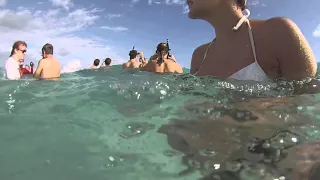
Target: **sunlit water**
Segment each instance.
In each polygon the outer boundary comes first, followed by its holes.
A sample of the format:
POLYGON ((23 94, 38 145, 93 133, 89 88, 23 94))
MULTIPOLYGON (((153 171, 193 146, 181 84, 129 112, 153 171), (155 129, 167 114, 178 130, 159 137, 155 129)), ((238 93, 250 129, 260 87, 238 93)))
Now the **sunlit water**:
MULTIPOLYGON (((227 81, 210 78, 197 78, 187 74, 181 75, 164 75, 141 72, 126 72, 115 66, 106 70, 85 70, 63 75, 61 81, 35 81, 30 78, 17 81, 0 80, 0 96, 1 102, 0 117, 0 180, 7 180, 134 180, 166 180, 181 179, 185 180, 206 179, 239 180, 249 179, 270 180, 282 178, 291 179, 292 171, 295 167, 297 155, 293 149, 309 141, 313 141, 319 137, 320 97, 317 93, 317 80, 303 90, 304 95, 296 95, 290 84, 285 82, 277 83, 264 83, 227 81)), ((317 156, 307 157, 300 154, 304 161, 316 160, 317 156)))

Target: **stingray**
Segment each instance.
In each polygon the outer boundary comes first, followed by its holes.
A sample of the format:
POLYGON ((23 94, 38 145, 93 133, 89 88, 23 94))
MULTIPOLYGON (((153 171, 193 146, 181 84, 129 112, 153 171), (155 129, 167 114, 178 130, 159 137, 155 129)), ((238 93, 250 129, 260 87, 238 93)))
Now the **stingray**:
POLYGON ((184 111, 190 113, 185 116, 191 116, 190 120, 184 119, 173 119, 168 123, 159 128, 158 132, 167 135, 168 144, 174 149, 184 154, 181 162, 186 165, 187 169, 179 173, 181 176, 198 170, 202 173, 205 179, 209 179, 220 178, 224 180, 238 179, 245 166, 254 169, 264 168, 269 172, 270 176, 265 176, 270 178, 274 176, 279 177, 290 174, 293 168, 290 165, 281 167, 279 165, 287 158, 289 150, 305 142, 306 136, 302 133, 291 131, 290 127, 295 126, 299 126, 313 122, 312 117, 297 112, 298 100, 291 98, 262 98, 244 102, 238 101, 231 104, 221 104, 209 102, 198 102, 185 104, 184 111), (290 113, 290 121, 279 118, 274 112, 283 112, 290 113), (210 118, 210 113, 205 114, 200 112, 209 109, 220 113, 216 118, 210 118), (239 164, 238 171, 231 171, 226 164, 239 164))

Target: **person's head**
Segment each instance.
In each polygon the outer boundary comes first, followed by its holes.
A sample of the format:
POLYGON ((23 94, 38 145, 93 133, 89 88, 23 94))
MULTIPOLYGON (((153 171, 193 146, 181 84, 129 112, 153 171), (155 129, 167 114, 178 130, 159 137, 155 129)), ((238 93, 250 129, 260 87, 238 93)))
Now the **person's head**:
MULTIPOLYGON (((241 11, 242 11, 247 8, 246 7, 247 0, 187 0, 187 4, 189 5, 189 12, 188 14, 190 19, 205 19, 212 15, 212 14, 216 15, 220 14, 217 12, 221 12, 226 10, 227 9, 235 9, 241 11)), ((219 17, 222 18, 224 17, 219 17)))
POLYGON ((156 52, 158 56, 163 56, 167 55, 169 51, 168 44, 166 43, 159 43, 157 47, 157 48, 156 52))
POLYGON ((31 69, 29 65, 28 65, 26 65, 25 67, 26 71, 27 69, 30 73, 31 69))
POLYGON ((135 50, 131 50, 129 53, 130 60, 135 59, 136 59, 139 54, 139 52, 135 50))
POLYGON ((13 45, 11 50, 10 57, 15 56, 16 59, 20 61, 22 59, 24 59, 25 54, 27 51, 27 46, 26 42, 22 41, 16 41, 13 45))
POLYGON ((52 56, 53 54, 53 46, 51 44, 47 43, 42 47, 42 54, 43 58, 47 58, 48 56, 52 56))
POLYGON ((110 58, 106 58, 104 62, 106 66, 110 66, 112 60, 110 58))
POLYGON ((99 59, 95 59, 93 63, 94 66, 99 66, 100 62, 100 60, 99 59))

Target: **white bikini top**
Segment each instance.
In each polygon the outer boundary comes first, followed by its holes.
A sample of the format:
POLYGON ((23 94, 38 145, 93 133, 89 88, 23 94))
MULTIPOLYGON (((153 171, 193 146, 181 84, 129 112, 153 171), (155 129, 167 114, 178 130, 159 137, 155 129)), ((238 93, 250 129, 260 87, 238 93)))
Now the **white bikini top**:
MULTIPOLYGON (((243 22, 247 22, 248 26, 248 32, 250 40, 252 50, 255 62, 243 68, 232 75, 229 78, 240 80, 246 80, 261 81, 268 81, 269 79, 268 77, 258 63, 256 53, 255 45, 252 30, 248 18, 251 12, 247 9, 244 10, 247 12, 247 15, 244 15, 233 29, 236 32, 239 28, 243 23, 243 22)), ((214 41, 212 41, 207 48, 203 57, 203 59, 198 70, 195 74, 196 75, 199 71, 201 68, 203 63, 207 56, 208 51, 211 46, 213 42, 214 41)))

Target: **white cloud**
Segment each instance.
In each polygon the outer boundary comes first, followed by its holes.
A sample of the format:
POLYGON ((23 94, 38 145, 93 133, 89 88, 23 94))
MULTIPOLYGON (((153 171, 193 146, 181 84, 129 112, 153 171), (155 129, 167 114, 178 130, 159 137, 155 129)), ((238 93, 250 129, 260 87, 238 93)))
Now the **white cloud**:
POLYGON ((113 59, 118 59, 118 63, 124 62, 125 58, 117 54, 115 49, 102 43, 106 40, 98 37, 85 38, 74 34, 78 33, 77 32, 86 30, 86 28, 92 26, 99 18, 100 9, 76 9, 66 13, 61 12, 59 9, 52 10, 31 10, 24 8, 17 8, 20 10, 14 9, 0 9, 0 32, 1 36, 0 47, 0 53, 1 57, 0 61, 2 65, 9 55, 13 42, 19 40, 23 40, 27 42, 28 46, 28 51, 25 59, 27 63, 31 61, 36 63, 41 57, 40 50, 45 43, 51 43, 54 47, 54 55, 61 61, 63 66, 67 65, 66 69, 80 68, 78 65, 88 67, 93 59, 97 57, 104 58, 108 56, 113 59), (75 61, 71 59, 76 59, 81 62, 76 66, 69 68, 70 60, 75 61))
POLYGON ((320 23, 314 31, 313 34, 314 37, 320 38, 320 23))
POLYGON ((50 0, 54 6, 62 7, 67 10, 68 10, 74 5, 72 1, 70 0, 50 0))
POLYGON ((9 0, 0 0, 0 7, 2 7, 6 5, 8 1, 9 0))
POLYGON ((118 32, 127 31, 128 29, 128 28, 120 26, 114 27, 106 26, 102 26, 99 28, 106 30, 108 30, 118 32))
POLYGON ((175 5, 182 5, 186 4, 186 0, 148 0, 148 4, 150 5, 155 4, 163 4, 172 5, 170 4, 175 5))
POLYGON ((108 14, 107 17, 109 20, 115 18, 123 17, 122 16, 122 14, 108 14))

